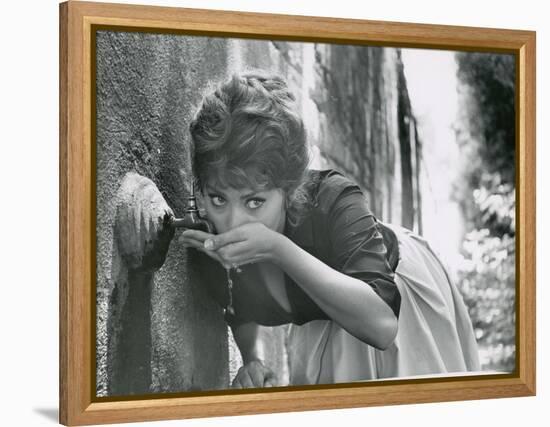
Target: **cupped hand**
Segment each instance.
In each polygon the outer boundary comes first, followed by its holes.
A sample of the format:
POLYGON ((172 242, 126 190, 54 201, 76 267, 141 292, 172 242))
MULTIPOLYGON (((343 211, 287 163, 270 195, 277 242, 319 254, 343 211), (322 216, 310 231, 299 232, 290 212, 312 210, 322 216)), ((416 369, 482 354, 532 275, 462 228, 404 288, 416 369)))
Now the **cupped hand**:
POLYGON ((276 375, 272 370, 267 367, 259 360, 254 360, 242 366, 237 373, 232 383, 232 388, 249 388, 272 387, 276 386, 278 382, 276 375))
POLYGON ((233 266, 239 266, 262 261, 267 261, 276 262, 279 245, 283 235, 269 228, 259 221, 242 225, 221 234, 210 236, 203 240, 204 249, 210 251, 215 251, 226 265, 233 266))
POLYGON ((190 247, 198 250, 206 254, 223 265, 227 269, 233 267, 225 261, 216 251, 206 249, 204 243, 205 241, 214 237, 215 235, 199 230, 188 229, 182 232, 179 237, 177 241, 186 247, 190 247))

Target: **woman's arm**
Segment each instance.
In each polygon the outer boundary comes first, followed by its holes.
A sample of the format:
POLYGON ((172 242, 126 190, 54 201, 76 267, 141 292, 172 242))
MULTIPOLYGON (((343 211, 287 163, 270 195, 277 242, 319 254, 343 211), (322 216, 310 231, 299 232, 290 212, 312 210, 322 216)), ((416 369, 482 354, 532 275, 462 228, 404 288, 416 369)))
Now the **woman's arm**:
POLYGON ((252 322, 248 322, 231 327, 233 335, 241 354, 243 361, 243 365, 255 360, 263 362, 258 341, 258 332, 259 328, 258 324, 252 322))
POLYGON ((231 327, 234 337, 243 359, 243 365, 239 370, 233 381, 232 386, 234 388, 269 387, 277 385, 277 379, 275 373, 265 366, 260 350, 258 336, 259 327, 256 323, 250 322, 231 327))
POLYGON ((386 250, 374 219, 366 207, 362 193, 341 196, 332 206, 327 229, 316 231, 327 233, 332 249, 333 262, 338 271, 304 250, 290 239, 258 222, 248 223, 218 235, 210 235, 194 230, 185 231, 186 238, 200 249, 216 252, 226 264, 235 266, 256 262, 268 261, 276 264, 290 276, 328 316, 361 341, 381 349, 387 348, 393 341, 397 332, 397 314, 399 310, 399 295, 392 277, 393 273, 385 259, 386 250), (385 294, 384 300, 373 288, 385 294), (393 303, 386 302, 389 296, 393 303))
POLYGON ((207 249, 217 251, 226 263, 240 265, 252 262, 268 261, 277 265, 287 273, 319 306, 328 316, 361 341, 380 349, 385 349, 392 343, 397 332, 397 317, 388 304, 369 286, 365 282, 335 270, 304 250, 284 235, 268 228, 260 223, 248 223, 222 234, 210 237, 204 242, 207 249))
POLYGON ((366 343, 380 349, 385 349, 392 343, 397 332, 397 318, 392 310, 373 289, 362 281, 339 272, 324 263, 298 246, 284 235, 278 234, 274 240, 272 261, 281 267, 319 306, 328 316, 357 338, 366 343))

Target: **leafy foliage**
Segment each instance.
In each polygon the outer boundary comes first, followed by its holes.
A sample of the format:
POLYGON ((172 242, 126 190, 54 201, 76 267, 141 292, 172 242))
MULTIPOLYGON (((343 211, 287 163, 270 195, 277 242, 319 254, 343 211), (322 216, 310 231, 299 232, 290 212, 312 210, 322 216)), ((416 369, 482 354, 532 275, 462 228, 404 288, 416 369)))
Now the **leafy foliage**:
POLYGON ((477 153, 487 172, 504 174, 503 178, 505 182, 514 182, 515 131, 515 56, 509 55, 478 53, 457 53, 458 67, 458 79, 470 90, 469 108, 466 112, 471 135, 479 139, 477 147, 477 153))
MULTIPOLYGON (((513 234, 508 232, 499 236, 492 234, 489 228, 475 228, 466 234, 463 249, 464 260, 459 271, 461 287, 473 324, 480 349, 484 368, 510 371, 514 369, 515 361, 515 239, 513 234)), ((474 198, 479 214, 479 222, 490 224, 500 224, 502 228, 508 227, 509 232, 514 229, 515 193, 510 185, 499 184, 497 180, 492 180, 489 187, 482 186, 474 191, 474 198)))
POLYGON ((515 60, 513 56, 481 53, 458 53, 457 57, 459 81, 461 85, 462 115, 457 128, 457 136, 463 160, 460 177, 455 184, 455 198, 460 204, 465 220, 466 233, 463 248, 463 262, 459 272, 459 282, 473 322, 484 368, 509 371, 514 369, 515 363, 515 106, 515 60))

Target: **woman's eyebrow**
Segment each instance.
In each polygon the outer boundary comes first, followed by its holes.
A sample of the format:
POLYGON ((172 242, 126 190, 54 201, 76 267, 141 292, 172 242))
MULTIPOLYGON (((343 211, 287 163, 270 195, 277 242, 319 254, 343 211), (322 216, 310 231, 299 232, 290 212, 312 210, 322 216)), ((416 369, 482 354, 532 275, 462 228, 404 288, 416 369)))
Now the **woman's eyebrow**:
POLYGON ((260 192, 258 191, 254 191, 249 193, 243 195, 242 197, 241 195, 241 199, 247 199, 255 196, 260 192))
MULTIPOLYGON (((209 185, 206 185, 205 188, 207 193, 210 193, 222 196, 227 199, 227 195, 222 191, 217 188, 213 187, 209 185)), ((239 197, 242 199, 247 199, 256 196, 264 190, 258 189, 259 190, 254 190, 245 194, 239 197)))
POLYGON ((207 185, 206 188, 206 192, 208 193, 212 193, 226 197, 225 193, 222 191, 218 189, 207 185))

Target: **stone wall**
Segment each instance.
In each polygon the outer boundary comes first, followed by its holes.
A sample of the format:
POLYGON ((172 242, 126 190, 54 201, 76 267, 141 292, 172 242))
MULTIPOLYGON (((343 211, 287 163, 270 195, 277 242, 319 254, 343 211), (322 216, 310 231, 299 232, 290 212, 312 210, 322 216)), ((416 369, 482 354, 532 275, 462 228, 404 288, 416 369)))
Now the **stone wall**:
MULTIPOLYGON (((152 277, 129 277, 120 261, 113 239, 113 223, 117 189, 124 174, 132 170, 153 180, 176 213, 181 215, 190 177, 188 124, 204 92, 216 81, 248 67, 266 68, 284 75, 298 98, 314 154, 313 167, 334 167, 354 178, 365 191, 372 210, 382 220, 420 227, 417 173, 418 145, 398 49, 389 48, 229 39, 136 33, 98 32, 97 43, 97 330, 98 395, 133 394, 226 388, 241 362, 238 353, 223 320, 222 311, 203 290, 184 249, 172 242, 165 265, 152 277), (141 325, 141 333, 135 333, 135 325, 141 325)), ((284 347, 286 327, 262 330, 268 362, 288 380, 284 347)))
POLYGON ((227 73, 228 49, 226 40, 132 33, 99 32, 97 38, 97 113, 96 132, 97 186, 97 372, 97 394, 142 394, 151 392, 225 388, 229 380, 227 361, 227 333, 221 310, 204 291, 186 262, 187 252, 173 240, 165 264, 153 278, 128 277, 121 265, 113 239, 113 225, 117 190, 125 173, 132 170, 153 180, 178 217, 182 215, 190 177, 189 156, 190 139, 187 130, 187 125, 201 98, 201 90, 213 79, 221 78, 227 73))

